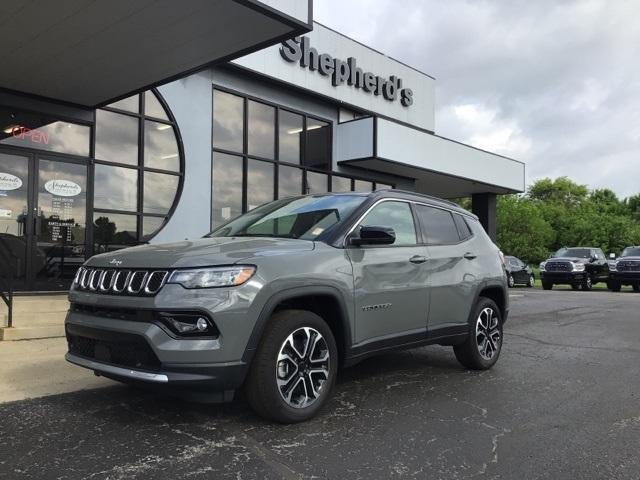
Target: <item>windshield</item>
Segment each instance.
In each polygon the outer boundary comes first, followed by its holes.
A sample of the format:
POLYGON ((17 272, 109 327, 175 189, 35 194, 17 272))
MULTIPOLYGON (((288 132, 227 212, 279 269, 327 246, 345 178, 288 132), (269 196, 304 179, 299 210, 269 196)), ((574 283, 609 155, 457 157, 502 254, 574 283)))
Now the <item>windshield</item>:
POLYGON ((206 237, 224 237, 239 236, 291 238, 309 240, 314 240, 319 236, 340 223, 350 215, 367 197, 363 195, 344 194, 346 195, 321 195, 282 199, 261 206, 219 227, 206 237))
POLYGON ((591 258, 591 250, 586 248, 562 248, 554 254, 554 257, 562 257, 583 258, 591 258))
POLYGON ((636 256, 640 256, 640 247, 628 247, 623 250, 621 257, 636 256))

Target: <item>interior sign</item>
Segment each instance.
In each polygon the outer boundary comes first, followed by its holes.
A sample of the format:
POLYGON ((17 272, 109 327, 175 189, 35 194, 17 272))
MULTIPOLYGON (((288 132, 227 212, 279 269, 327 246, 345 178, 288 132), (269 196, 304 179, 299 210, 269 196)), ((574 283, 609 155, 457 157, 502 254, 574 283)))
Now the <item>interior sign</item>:
POLYGON ((409 88, 402 88, 402 79, 392 75, 387 79, 363 70, 357 66, 357 60, 353 57, 349 57, 346 61, 335 58, 325 53, 319 54, 317 50, 310 46, 310 41, 308 37, 297 37, 282 43, 279 51, 282 58, 291 63, 299 63, 301 67, 316 71, 325 76, 331 76, 333 86, 345 84, 358 88, 378 96, 382 95, 386 100, 395 101, 399 98, 402 105, 407 107, 413 104, 413 91, 409 88))

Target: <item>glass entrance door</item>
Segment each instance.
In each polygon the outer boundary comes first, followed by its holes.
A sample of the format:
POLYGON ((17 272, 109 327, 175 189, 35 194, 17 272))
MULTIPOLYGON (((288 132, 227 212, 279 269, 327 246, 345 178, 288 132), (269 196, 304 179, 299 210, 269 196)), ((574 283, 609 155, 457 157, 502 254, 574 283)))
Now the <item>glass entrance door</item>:
MULTIPOLYGON (((30 192, 30 172, 33 159, 29 156, 6 153, 0 152, 0 247, 13 266, 14 289, 19 290, 24 290, 28 288, 29 277, 28 272, 29 249, 31 230, 29 202, 30 192)), ((10 273, 3 266, 1 276, 8 277, 10 273)))
POLYGON ((37 188, 34 188, 34 231, 32 259, 32 273, 35 290, 43 291, 62 290, 68 289, 77 270, 85 260, 86 228, 86 202, 87 168, 86 164, 43 157, 36 157, 37 173, 37 188))
POLYGON ((86 258, 87 167, 86 162, 58 157, 8 151, 0 151, 0 246, 14 261, 14 289, 21 290, 54 291, 68 289, 77 270, 86 258))

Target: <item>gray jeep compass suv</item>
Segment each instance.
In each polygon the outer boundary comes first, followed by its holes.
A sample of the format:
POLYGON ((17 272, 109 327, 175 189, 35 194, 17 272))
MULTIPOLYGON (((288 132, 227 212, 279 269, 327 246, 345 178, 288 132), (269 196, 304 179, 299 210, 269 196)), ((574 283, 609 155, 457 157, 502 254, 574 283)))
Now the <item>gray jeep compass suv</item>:
POLYGON ((475 217, 454 204, 425 196, 392 189, 368 194, 353 193, 313 195, 278 200, 255 209, 223 225, 202 239, 159 245, 141 246, 95 256, 87 261, 76 276, 69 295, 71 305, 66 320, 67 360, 119 381, 155 386, 208 401, 230 400, 236 390, 242 387, 251 406, 262 416, 282 422, 298 422, 314 416, 330 396, 339 367, 351 365, 368 356, 394 348, 407 348, 430 344, 452 345, 457 359, 467 368, 488 369, 497 361, 502 345, 502 329, 509 310, 505 270, 499 252, 475 217))

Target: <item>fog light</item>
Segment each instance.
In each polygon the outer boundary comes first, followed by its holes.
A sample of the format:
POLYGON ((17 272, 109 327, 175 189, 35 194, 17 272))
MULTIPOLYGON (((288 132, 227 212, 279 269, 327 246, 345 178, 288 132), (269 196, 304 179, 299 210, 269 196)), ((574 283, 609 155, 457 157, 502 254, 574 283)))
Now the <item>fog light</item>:
POLYGON ((164 312, 158 314, 157 318, 173 332, 181 336, 216 336, 218 333, 214 325, 205 316, 195 313, 181 312, 172 313, 164 312))
POLYGON ((208 323, 205 318, 202 317, 198 318, 198 319, 196 323, 196 329, 197 327, 198 331, 203 332, 207 330, 208 328, 208 323))

